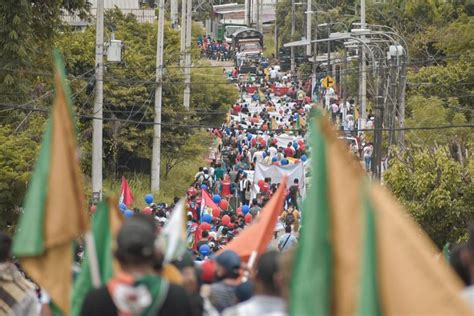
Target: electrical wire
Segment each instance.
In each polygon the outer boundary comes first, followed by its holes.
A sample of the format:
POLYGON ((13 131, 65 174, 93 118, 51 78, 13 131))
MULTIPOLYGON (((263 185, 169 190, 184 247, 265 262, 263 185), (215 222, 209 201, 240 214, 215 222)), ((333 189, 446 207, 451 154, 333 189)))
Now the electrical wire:
MULTIPOLYGON (((166 126, 174 128, 201 128, 208 129, 221 128, 222 124, 218 126, 214 125, 190 124, 178 124, 162 122, 163 123, 147 122, 141 122, 134 120, 129 120, 117 118, 102 118, 96 117, 89 115, 79 115, 78 113, 77 117, 85 119, 127 123, 143 125, 144 126, 150 126, 157 125, 166 126)), ((458 125, 450 125, 428 126, 407 127, 397 128, 366 129, 362 129, 358 131, 372 131, 376 130, 387 131, 400 131, 423 130, 441 130, 446 129, 469 128, 474 128, 474 124, 462 124, 458 125)), ((14 110, 28 111, 45 113, 49 113, 50 111, 46 109, 33 108, 16 105, 0 104, 0 107, 3 107, 14 110)), ((289 129, 289 131, 301 131, 298 129, 289 129)), ((277 131, 281 129, 273 129, 272 131, 277 131)), ((256 128, 254 130, 262 130, 256 128)))

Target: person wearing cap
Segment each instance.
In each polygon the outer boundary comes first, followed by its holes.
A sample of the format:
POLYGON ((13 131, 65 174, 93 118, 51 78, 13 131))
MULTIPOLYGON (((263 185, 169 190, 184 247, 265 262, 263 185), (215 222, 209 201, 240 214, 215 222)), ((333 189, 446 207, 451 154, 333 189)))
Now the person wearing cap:
POLYGON ((0 293, 2 293, 0 296, 0 311, 2 315, 38 315, 40 304, 36 296, 34 285, 27 280, 18 270, 12 260, 11 251, 12 239, 5 233, 0 231, 0 293))
POLYGON ((90 291, 87 295, 82 306, 81 315, 87 316, 112 315, 192 315, 191 305, 186 291, 181 287, 170 283, 156 274, 154 270, 158 255, 155 245, 156 227, 140 217, 134 217, 125 222, 119 231, 117 236, 115 256, 119 263, 122 271, 104 286, 90 291))
POLYGON ((248 300, 228 309, 224 310, 223 316, 256 316, 265 315, 280 316, 287 315, 287 307, 285 302, 281 295, 283 285, 279 265, 279 253, 275 251, 269 251, 261 256, 258 262, 256 272, 254 284, 254 296, 248 300))
POLYGON ((220 313, 225 309, 234 305, 238 302, 235 290, 240 283, 238 279, 240 275, 240 265, 241 263, 240 258, 234 251, 226 250, 220 254, 215 258, 216 266, 216 277, 219 281, 213 284, 210 289, 209 300, 215 309, 220 313))

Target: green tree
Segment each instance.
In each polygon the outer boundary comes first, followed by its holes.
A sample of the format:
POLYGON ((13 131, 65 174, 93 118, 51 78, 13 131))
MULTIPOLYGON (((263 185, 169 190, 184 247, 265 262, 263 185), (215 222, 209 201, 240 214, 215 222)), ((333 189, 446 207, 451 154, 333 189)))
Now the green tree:
POLYGON ((410 213, 440 248, 447 242, 456 242, 464 235, 467 224, 474 216, 472 170, 465 168, 451 158, 447 147, 443 147, 436 150, 425 149, 420 146, 412 146, 409 150, 397 152, 391 161, 389 170, 384 175, 385 183, 406 207, 410 213))
MULTIPOLYGON (((122 64, 107 64, 104 77, 104 117, 113 120, 104 122, 104 150, 108 177, 116 178, 118 174, 127 171, 129 162, 139 159, 148 160, 151 156, 153 126, 143 122, 152 122, 154 115, 153 105, 155 88, 156 24, 138 23, 133 15, 124 15, 118 10, 112 10, 106 13, 105 25, 108 27, 104 38, 110 38, 112 29, 116 38, 122 40, 125 46, 122 64)), ((179 65, 180 56, 179 39, 179 31, 173 29, 166 22, 164 56, 165 72, 163 84, 162 135, 162 147, 171 160, 178 159, 180 154, 188 144, 188 140, 196 130, 187 126, 211 126, 223 120, 224 113, 237 97, 236 89, 226 83, 220 68, 215 68, 200 60, 198 48, 193 48, 193 65, 198 67, 192 70, 191 103, 191 111, 186 112, 182 106, 183 90, 183 72, 179 65), (215 93, 218 86, 220 93, 215 93), (173 153, 178 157, 171 157, 173 153)), ((94 28, 91 27, 80 33, 68 32, 58 38, 57 43, 64 53, 67 68, 69 72, 84 73, 94 68, 94 28)), ((87 81, 79 80, 73 84, 73 92, 79 113, 85 115, 93 116, 93 95, 88 95, 85 90, 87 81)), ((80 124, 84 166, 86 171, 90 170, 89 164, 91 157, 89 142, 92 128, 90 120, 83 119, 80 124)), ((193 37, 197 36, 201 29, 193 26, 193 37)), ((93 82, 91 71, 88 82, 93 82)))
POLYGON ((20 206, 24 196, 36 154, 38 145, 33 139, 31 131, 27 132, 15 133, 10 127, 4 126, 0 128, 0 162, 0 210, 1 214, 0 219, 0 229, 4 230, 15 223, 20 210, 20 206))

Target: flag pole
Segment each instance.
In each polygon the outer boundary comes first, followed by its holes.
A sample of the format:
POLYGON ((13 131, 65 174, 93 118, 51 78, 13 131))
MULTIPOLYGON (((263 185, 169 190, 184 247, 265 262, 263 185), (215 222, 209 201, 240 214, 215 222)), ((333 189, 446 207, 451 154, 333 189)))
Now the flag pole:
POLYGON ((242 279, 242 282, 246 282, 248 280, 249 276, 257 257, 257 252, 255 249, 250 255, 248 262, 247 267, 244 273, 244 275, 242 279))
POLYGON ((90 230, 85 235, 86 248, 90 265, 90 270, 92 283, 95 289, 101 286, 101 283, 98 263, 97 252, 96 250, 94 238, 90 230))

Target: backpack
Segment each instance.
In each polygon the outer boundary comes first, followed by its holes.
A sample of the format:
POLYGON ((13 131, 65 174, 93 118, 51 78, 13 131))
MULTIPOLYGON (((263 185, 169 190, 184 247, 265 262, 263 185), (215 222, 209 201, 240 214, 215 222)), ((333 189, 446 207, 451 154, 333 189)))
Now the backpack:
POLYGON ((205 185, 209 187, 210 187, 210 176, 208 174, 204 174, 202 178, 201 185, 205 185))
POLYGON ((293 224, 295 221, 294 210, 292 213, 288 213, 285 219, 286 223, 289 225, 293 224))

